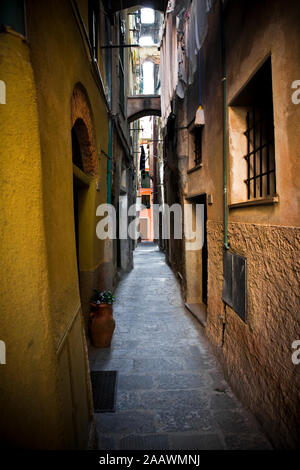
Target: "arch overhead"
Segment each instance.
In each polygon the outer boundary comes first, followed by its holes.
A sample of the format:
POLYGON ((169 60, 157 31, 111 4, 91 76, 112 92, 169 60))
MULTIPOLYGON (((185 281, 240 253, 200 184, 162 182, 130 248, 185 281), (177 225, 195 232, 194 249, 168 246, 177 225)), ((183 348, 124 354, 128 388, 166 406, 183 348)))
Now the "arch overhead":
POLYGON ((90 110, 90 106, 84 89, 80 85, 76 85, 73 92, 71 100, 71 117, 72 137, 73 159, 75 154, 76 161, 72 162, 86 173, 92 175, 97 175, 97 162, 93 128, 90 110))
POLYGON ((160 96, 156 95, 137 95, 133 96, 127 96, 127 119, 129 123, 141 118, 145 116, 153 115, 157 116, 161 116, 161 107, 160 96))
POLYGON ((158 11, 165 12, 168 1, 169 0, 122 0, 124 1, 116 0, 112 0, 110 6, 110 11, 113 12, 119 11, 123 9, 128 9, 134 7, 138 8, 139 7, 151 8, 158 11))

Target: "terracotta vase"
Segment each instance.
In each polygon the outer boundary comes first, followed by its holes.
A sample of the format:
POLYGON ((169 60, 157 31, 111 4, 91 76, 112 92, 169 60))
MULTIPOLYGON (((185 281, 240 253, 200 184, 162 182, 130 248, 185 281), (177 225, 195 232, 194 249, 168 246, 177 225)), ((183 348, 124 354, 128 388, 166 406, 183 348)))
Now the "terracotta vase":
POLYGON ((111 342, 113 334, 115 327, 115 321, 113 317, 113 308, 111 304, 92 304, 92 311, 90 314, 89 322, 90 324, 90 333, 93 345, 98 348, 106 348, 110 347, 111 342))

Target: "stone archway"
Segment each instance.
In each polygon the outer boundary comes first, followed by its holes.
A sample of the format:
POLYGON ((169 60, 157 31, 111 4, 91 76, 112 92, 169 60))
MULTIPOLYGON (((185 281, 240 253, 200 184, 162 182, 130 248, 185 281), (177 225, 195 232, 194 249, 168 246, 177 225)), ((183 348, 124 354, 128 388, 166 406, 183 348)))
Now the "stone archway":
POLYGON ((71 114, 72 142, 74 146, 79 145, 81 156, 81 168, 78 164, 79 162, 72 162, 86 173, 93 176, 97 174, 98 167, 97 162, 95 145, 94 140, 94 136, 90 110, 90 108, 86 94, 80 85, 76 85, 73 92, 71 102, 71 114))
POLYGON ((142 117, 149 115, 161 116, 161 105, 160 96, 156 95, 137 95, 133 96, 127 96, 127 118, 129 123, 141 118, 142 117))
POLYGON ((122 2, 114 0, 111 2, 110 11, 113 11, 111 12, 119 11, 122 9, 126 9, 136 7, 144 7, 153 8, 154 10, 158 10, 162 12, 166 11, 166 5, 167 7, 168 0, 123 0, 123 2, 122 2))
POLYGON ((89 301, 94 285, 94 279, 86 269, 87 258, 91 248, 90 244, 93 243, 93 237, 91 233, 87 236, 87 232, 86 221, 89 220, 93 208, 91 195, 93 191, 92 183, 99 172, 97 155, 93 129, 91 109, 87 95, 83 87, 79 84, 74 89, 71 100, 71 130, 72 152, 73 174, 73 201, 74 223, 74 231, 76 247, 76 259, 81 305, 85 321, 86 333, 87 331, 87 322, 89 310, 89 301))

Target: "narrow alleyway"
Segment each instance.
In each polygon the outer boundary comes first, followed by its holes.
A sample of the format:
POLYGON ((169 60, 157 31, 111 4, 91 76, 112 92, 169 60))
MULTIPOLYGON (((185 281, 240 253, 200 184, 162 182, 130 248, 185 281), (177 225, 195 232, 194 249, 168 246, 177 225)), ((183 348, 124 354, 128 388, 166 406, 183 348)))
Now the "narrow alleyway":
POLYGON ((134 270, 121 281, 116 293, 114 316, 116 320, 116 328, 111 350, 90 349, 90 360, 91 370, 118 370, 117 412, 96 414, 95 418, 99 434, 99 449, 163 449, 167 450, 184 449, 200 450, 205 449, 270 449, 269 444, 253 418, 239 403, 224 380, 222 373, 209 347, 202 328, 199 324, 184 308, 178 284, 171 270, 164 261, 164 256, 153 243, 144 243, 135 250, 134 270))

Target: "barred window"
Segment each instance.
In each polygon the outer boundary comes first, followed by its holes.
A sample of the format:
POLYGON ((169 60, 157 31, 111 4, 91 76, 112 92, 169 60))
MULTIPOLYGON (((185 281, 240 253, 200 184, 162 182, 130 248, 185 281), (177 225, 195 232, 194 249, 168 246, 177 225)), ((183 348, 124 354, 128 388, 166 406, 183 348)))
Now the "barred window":
POLYGON ((274 130, 273 109, 272 78, 271 59, 270 56, 242 89, 232 102, 229 110, 230 136, 229 140, 231 164, 231 203, 250 202, 259 199, 266 199, 271 200, 276 194, 276 176, 274 130))
POLYGON ((194 161, 196 167, 202 163, 202 136, 203 128, 202 126, 200 127, 195 128, 194 135, 194 156, 195 154, 194 161))
POLYGON ((150 180, 149 171, 142 170, 141 173, 141 187, 144 188, 150 188, 150 180))
POLYGON ((148 210, 150 207, 150 195, 142 195, 142 205, 144 205, 148 210))
POLYGON ((274 153, 274 137, 273 110, 271 106, 267 106, 264 108, 258 108, 254 107, 247 111, 246 120, 246 130, 244 134, 247 139, 247 152, 244 157, 247 163, 247 178, 244 179, 247 186, 247 199, 270 196, 276 194, 275 162, 274 153))

